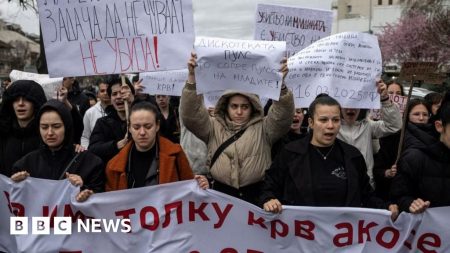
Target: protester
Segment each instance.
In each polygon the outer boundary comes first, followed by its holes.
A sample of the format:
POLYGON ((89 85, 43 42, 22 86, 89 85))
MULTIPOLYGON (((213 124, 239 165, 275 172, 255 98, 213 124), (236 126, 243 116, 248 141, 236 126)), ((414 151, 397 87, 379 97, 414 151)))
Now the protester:
POLYGON ((191 132, 185 127, 181 119, 180 120, 180 144, 184 151, 189 161, 191 167, 194 174, 199 174, 206 175, 209 170, 207 164, 207 156, 208 150, 206 145, 203 141, 198 138, 191 132))
MULTIPOLYGON (((47 100, 43 88, 37 83, 30 80, 18 80, 13 83, 4 95, 4 102, 0 111, 0 173, 9 176, 11 175, 11 168, 13 164, 23 156, 39 147, 38 123, 36 117, 38 110, 47 100)), ((67 97, 67 90, 61 87, 60 92, 60 100, 69 108, 71 113, 74 131, 73 139, 75 143, 79 143, 80 137, 83 130, 82 119, 77 109, 68 102, 67 97)))
POLYGON ((306 134, 301 131, 302 124, 304 117, 304 113, 302 108, 296 108, 294 114, 293 120, 290 129, 290 131, 279 140, 272 146, 272 152, 271 150, 272 159, 274 159, 277 154, 279 154, 286 144, 304 137, 306 134))
MULTIPOLYGON (((436 115, 437 116, 433 126, 438 134, 437 138, 427 129, 427 125, 423 124, 423 120, 418 124, 408 124, 408 134, 405 140, 406 148, 402 154, 401 158, 398 165, 399 170, 397 175, 393 180, 391 191, 391 195, 399 204, 400 210, 415 213, 420 213, 424 211, 429 207, 437 207, 450 205, 450 106, 450 93, 447 92, 436 115)), ((408 113, 417 118, 424 118, 426 111, 421 108, 420 103, 415 106, 411 105, 408 113)))
POLYGON ((403 85, 394 81, 393 81, 386 83, 387 89, 387 91, 389 95, 392 95, 405 96, 404 89, 403 85))
POLYGON ((343 108, 342 111, 343 119, 338 136, 339 139, 359 149, 363 155, 365 159, 368 174, 370 178, 372 186, 374 186, 373 179, 373 167, 374 163, 373 156, 374 155, 372 143, 372 139, 378 139, 395 133, 401 129, 402 123, 402 118, 398 107, 394 103, 390 101, 387 91, 386 86, 382 81, 377 81, 377 90, 380 95, 382 120, 374 121, 367 119, 365 113, 360 113, 360 109, 343 108))
POLYGON ((84 117, 85 112, 90 108, 89 99, 81 90, 79 83, 74 77, 64 77, 63 80, 62 86, 66 88, 68 92, 67 98, 71 104, 75 105, 80 112, 82 117, 84 117))
POLYGON ((179 137, 180 133, 180 129, 178 115, 176 110, 170 103, 170 96, 164 95, 155 95, 157 105, 160 111, 160 135, 170 140, 175 143, 179 143, 180 141, 179 137))
POLYGON ((38 133, 38 122, 36 117, 39 109, 47 100, 43 88, 36 82, 28 80, 18 80, 6 91, 3 97, 3 103, 0 112, 0 173, 9 177, 13 174, 11 170, 13 164, 18 160, 30 152, 38 148, 40 141, 38 133))
POLYGON ((89 108, 93 107, 97 102, 97 96, 93 93, 89 91, 85 91, 84 94, 88 97, 89 101, 89 106, 90 106, 89 108))
MULTIPOLYGON (((283 81, 279 101, 274 102, 267 116, 263 116, 263 110, 259 99, 256 95, 242 92, 232 91, 225 92, 215 106, 215 116, 211 118, 203 103, 203 96, 197 95, 194 69, 196 65, 196 55, 194 53, 188 63, 189 72, 187 81, 182 93, 180 108, 181 118, 187 129, 207 144, 208 150, 210 173, 214 181, 212 188, 255 204, 260 194, 260 186, 266 170, 271 162, 271 146, 288 131, 292 120, 294 109, 293 95, 286 87, 283 81), (233 136, 234 142, 222 151, 219 147, 233 136), (236 133, 243 137, 237 138, 236 133)), ((283 77, 287 72, 287 66, 284 62, 282 67, 283 77)))
POLYGON ((397 205, 389 205, 380 199, 375 197, 368 177, 364 158, 358 149, 336 138, 341 126, 341 107, 337 101, 325 94, 320 94, 311 104, 309 108, 309 116, 308 120, 311 131, 306 137, 287 144, 271 165, 264 180, 260 202, 265 211, 277 213, 282 212, 282 205, 344 207, 363 207, 386 208, 392 211, 392 216, 395 220, 398 213, 397 205))
POLYGON ((93 130, 98 119, 102 117, 106 116, 106 107, 110 105, 111 101, 108 95, 107 90, 108 84, 102 80, 99 80, 97 84, 98 90, 97 96, 99 100, 93 107, 88 109, 85 114, 83 118, 84 130, 81 139, 81 145, 86 148, 88 148, 89 144, 90 137, 93 130))
MULTIPOLYGON (((380 139, 381 148, 379 152, 375 157, 374 176, 377 187, 376 188, 377 195, 385 200, 389 200, 389 193, 393 177, 397 174, 397 165, 395 164, 399 147, 400 137, 400 132, 396 133, 397 134, 380 139)), ((405 113, 407 114, 406 125, 406 133, 407 139, 412 137, 411 136, 410 130, 414 132, 420 128, 423 130, 432 134, 432 125, 427 124, 430 116, 430 112, 429 105, 422 99, 411 99, 408 104, 405 113)), ((403 146, 403 150, 411 144, 407 140, 403 146)))
MULTIPOLYGON (((138 102, 131 107, 130 118, 130 131, 132 138, 119 153, 110 160, 106 167, 106 190, 110 191, 135 188, 185 180, 193 179, 194 177, 188 161, 180 145, 172 143, 171 141, 159 135, 160 124, 159 120, 160 118, 158 109, 149 102, 138 102)), ((208 182, 205 176, 195 176, 201 188, 208 188, 208 182)))
POLYGON ((12 83, 11 78, 7 77, 2 81, 2 88, 5 90, 9 88, 12 83))
POLYGON ((439 93, 435 92, 431 92, 433 93, 426 94, 424 98, 431 107, 431 111, 432 115, 436 115, 438 110, 441 105, 441 102, 443 98, 443 95, 439 93))
POLYGON ((43 144, 36 150, 28 154, 14 164, 12 170, 14 174, 10 177, 13 181, 18 182, 23 180, 29 176, 47 179, 60 180, 67 177, 72 184, 83 187, 83 194, 77 196, 78 201, 84 200, 83 195, 90 194, 94 191, 99 192, 103 191, 104 181, 104 175, 103 164, 101 159, 87 151, 83 152, 77 153, 73 144, 73 126, 72 117, 70 112, 64 103, 56 100, 50 100, 41 107, 37 116, 39 123, 40 138, 43 144))
POLYGON ((134 101, 134 95, 135 93, 134 88, 129 80, 125 78, 126 85, 122 85, 121 77, 117 76, 112 76, 108 82, 107 93, 112 105, 106 108, 106 116, 98 119, 92 132, 90 137, 89 150, 101 158, 105 164, 121 150, 127 143, 129 141, 126 114, 126 106, 130 107, 132 102, 134 101))

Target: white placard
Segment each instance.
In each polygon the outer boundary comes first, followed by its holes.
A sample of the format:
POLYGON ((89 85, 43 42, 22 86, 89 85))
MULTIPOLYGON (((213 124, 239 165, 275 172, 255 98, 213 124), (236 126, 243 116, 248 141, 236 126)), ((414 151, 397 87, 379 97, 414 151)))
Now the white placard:
POLYGON ((184 69, 190 54, 194 37, 192 9, 192 0, 162 1, 109 0, 83 1, 58 1, 38 0, 40 22, 42 30, 49 73, 51 77, 101 75, 106 74, 144 72, 161 70, 184 69))
POLYGON ((354 32, 345 32, 324 38, 314 43, 288 59, 289 72, 286 78, 286 84, 292 90, 294 95, 296 108, 302 107, 308 107, 318 94, 322 93, 326 93, 338 100, 342 107, 349 108, 363 108, 376 109, 380 108, 379 94, 376 89, 376 79, 380 78, 381 70, 381 54, 378 42, 377 37, 369 34, 354 32))
POLYGON ((278 100, 281 87, 281 80, 280 63, 285 52, 286 42, 280 42, 259 41, 243 40, 235 40, 218 38, 202 37, 196 37, 195 50, 197 54, 197 62, 198 66, 195 70, 197 85, 197 92, 200 94, 211 91, 224 90, 230 89, 257 94, 261 96, 278 100))
POLYGON ((212 91, 208 92, 203 94, 203 95, 205 107, 208 108, 215 107, 217 103, 220 98, 224 93, 224 91, 212 91))
POLYGON ((290 6, 286 6, 262 4, 258 4, 256 16, 256 21, 254 39, 258 40, 273 41, 286 41, 287 58, 291 56, 315 42, 331 34, 333 14, 330 10, 324 10, 301 8, 290 6))
POLYGON ((188 74, 187 68, 182 70, 160 71, 154 72, 150 72, 140 73, 140 78, 142 78, 142 83, 144 87, 143 93, 147 93, 153 95, 162 95, 177 96, 181 96, 182 90, 186 82, 188 74))
POLYGON ((44 90, 44 91, 48 100, 55 97, 55 92, 58 88, 62 86, 62 84, 63 78, 50 78, 49 75, 45 74, 39 74, 14 70, 10 72, 10 77, 12 82, 19 80, 32 80, 40 84, 44 90))

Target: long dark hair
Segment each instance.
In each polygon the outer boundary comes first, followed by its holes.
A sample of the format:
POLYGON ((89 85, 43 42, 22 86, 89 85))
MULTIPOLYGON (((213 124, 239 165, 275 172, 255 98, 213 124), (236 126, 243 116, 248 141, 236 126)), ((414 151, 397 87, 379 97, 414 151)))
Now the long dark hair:
POLYGON ((406 113, 407 117, 407 122, 409 122, 409 115, 411 111, 415 106, 420 105, 424 105, 426 108, 429 114, 431 114, 431 109, 429 104, 423 99, 419 98, 414 98, 416 99, 412 99, 408 102, 405 113, 406 113))

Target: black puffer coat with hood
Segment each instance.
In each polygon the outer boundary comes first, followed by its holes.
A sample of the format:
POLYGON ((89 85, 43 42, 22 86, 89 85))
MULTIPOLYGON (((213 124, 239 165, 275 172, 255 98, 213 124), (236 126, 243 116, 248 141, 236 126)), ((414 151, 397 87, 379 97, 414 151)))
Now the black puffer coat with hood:
POLYGON ((37 114, 40 107, 47 101, 43 88, 37 83, 30 80, 18 80, 9 87, 4 94, 3 101, 0 111, 0 174, 11 176, 11 167, 15 162, 30 152, 38 148, 40 142, 38 130, 38 125, 37 114), (17 120, 13 107, 13 103, 20 96, 33 103, 34 116, 30 123, 25 127, 20 127, 17 120))
POLYGON ((32 177, 57 180, 65 178, 64 173, 66 169, 68 173, 80 175, 83 180, 85 188, 91 189, 98 193, 104 191, 104 167, 101 159, 88 151, 81 152, 77 157, 73 143, 73 125, 71 113, 64 104, 56 100, 50 100, 42 106, 37 118, 40 119, 43 113, 50 111, 56 111, 62 120, 65 128, 64 139, 61 148, 55 151, 50 150, 48 146, 44 144, 42 138, 40 148, 30 153, 18 161, 13 166, 13 173, 26 170, 32 177))
POLYGON ((409 211, 409 207, 415 199, 420 198, 425 201, 430 201, 432 207, 446 206, 450 205, 450 150, 438 139, 434 137, 433 125, 418 125, 412 123, 408 123, 404 146, 405 147, 398 165, 399 169, 397 176, 393 179, 390 195, 398 204, 401 211, 409 211))

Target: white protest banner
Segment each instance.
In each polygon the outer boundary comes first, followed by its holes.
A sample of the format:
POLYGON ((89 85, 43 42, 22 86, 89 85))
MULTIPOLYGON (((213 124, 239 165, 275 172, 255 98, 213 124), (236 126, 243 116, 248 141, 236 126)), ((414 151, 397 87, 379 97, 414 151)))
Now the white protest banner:
POLYGON ((42 30, 49 73, 52 77, 100 75, 116 73, 150 72, 148 71, 179 69, 185 68, 186 62, 190 55, 194 38, 192 7, 192 1, 147 1, 123 0, 71 1, 58 1, 38 0, 40 22, 42 30))
MULTIPOLYGON (((389 94, 390 100, 398 106, 401 114, 403 114, 406 108, 407 104, 407 96, 403 96, 399 95, 389 94)), ((371 110, 370 111, 370 118, 373 119, 379 120, 382 119, 381 109, 373 109, 371 110)))
POLYGON ((14 70, 10 72, 10 77, 12 81, 13 82, 19 80, 32 80, 40 84, 44 90, 44 91, 48 100, 49 99, 53 98, 56 94, 55 93, 57 89, 58 88, 62 86, 62 84, 63 78, 50 78, 49 75, 45 74, 39 74, 14 70))
POLYGON ((200 94, 211 91, 224 90, 230 89, 257 94, 261 96, 278 100, 281 87, 281 80, 282 74, 278 71, 281 67, 280 63, 285 52, 286 46, 285 42, 238 40, 204 37, 197 37, 195 43, 195 50, 197 54, 197 66, 195 71, 197 86, 197 92, 200 94))
POLYGON ((204 102, 206 108, 212 108, 216 106, 217 102, 224 93, 224 91, 211 91, 203 94, 204 102))
POLYGON ((57 181, 30 178, 9 188, 10 180, 0 174, 0 187, 3 191, 0 197, 0 217, 9 217, 12 212, 7 207, 11 206, 15 210, 19 209, 19 215, 22 223, 13 222, 12 230, 3 223, 0 227, 0 234, 25 232, 25 235, 16 235, 9 244, 0 238, 0 249, 4 248, 8 252, 141 252, 186 252, 193 253, 228 252, 232 253, 245 252, 259 253, 286 252, 409 252, 447 252, 450 247, 450 241, 444 240, 450 236, 450 225, 447 217, 450 207, 428 209, 424 214, 414 215, 402 213, 394 224, 390 219, 390 212, 383 210, 356 208, 298 207, 284 206, 282 214, 272 214, 246 202, 212 190, 201 190, 194 180, 113 192, 93 194, 85 203, 74 202, 74 198, 79 189, 72 186, 67 180, 57 181), (40 223, 33 223, 33 217, 39 221, 46 221, 41 224, 40 230, 33 231, 40 223), (48 227, 48 234, 39 235, 35 232, 42 232, 48 227), (26 222, 29 226, 26 231, 23 227, 26 222), (64 232, 68 234, 55 234, 64 232))
POLYGON ((333 13, 328 10, 324 10, 301 8, 290 6, 286 6, 263 4, 258 4, 257 8, 255 32, 254 37, 256 40, 277 41, 286 41, 287 58, 293 55, 314 42, 330 35, 332 27, 333 13))
POLYGON ((184 86, 187 79, 188 73, 187 68, 182 70, 160 71, 152 72, 148 72, 140 73, 140 78, 142 78, 142 83, 144 87, 143 93, 146 93, 154 95, 158 94, 158 95, 181 96, 182 90, 184 86))
POLYGON ((363 108, 376 109, 380 108, 379 94, 376 89, 376 79, 380 77, 381 73, 381 54, 378 43, 377 37, 366 33, 350 32, 345 32, 324 38, 314 43, 288 59, 288 64, 289 72, 285 80, 288 87, 292 89, 294 95, 296 108, 303 107, 308 107, 318 94, 322 93, 326 93, 333 97, 345 108, 363 108))

